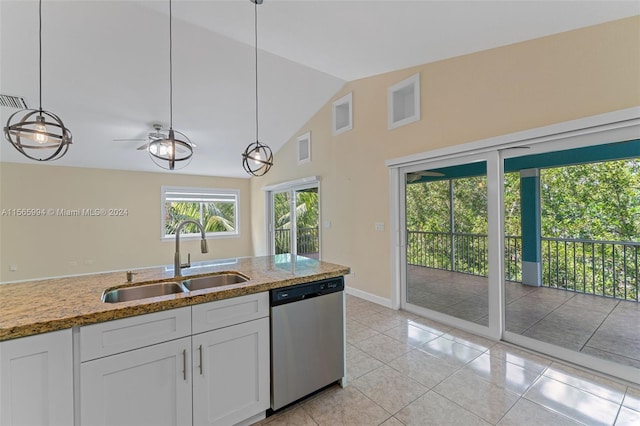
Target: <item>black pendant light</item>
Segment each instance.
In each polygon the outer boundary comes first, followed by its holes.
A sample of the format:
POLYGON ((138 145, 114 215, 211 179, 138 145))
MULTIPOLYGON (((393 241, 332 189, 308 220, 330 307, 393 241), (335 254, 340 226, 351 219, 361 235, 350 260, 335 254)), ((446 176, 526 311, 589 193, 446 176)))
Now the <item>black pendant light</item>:
POLYGON ((242 155, 243 157, 243 167, 248 174, 255 176, 263 176, 269 171, 273 164, 273 157, 271 149, 266 145, 259 142, 258 100, 258 48, 257 44, 258 38, 257 31, 257 6, 263 3, 263 0, 250 0, 254 5, 255 52, 255 81, 256 129, 256 141, 248 146, 242 155))
POLYGON ((4 129, 6 139, 21 153, 32 160, 41 161, 55 160, 65 155, 72 141, 72 134, 57 115, 42 109, 42 0, 39 0, 39 109, 26 109, 18 111, 10 116, 4 129))
POLYGON ((165 169, 172 170, 185 167, 189 163, 193 153, 193 148, 192 144, 186 135, 172 128, 172 106, 173 100, 172 77, 172 1, 169 0, 169 65, 170 71, 169 75, 170 101, 170 124, 168 134, 163 138, 153 140, 148 144, 147 149, 152 160, 159 166, 165 169))

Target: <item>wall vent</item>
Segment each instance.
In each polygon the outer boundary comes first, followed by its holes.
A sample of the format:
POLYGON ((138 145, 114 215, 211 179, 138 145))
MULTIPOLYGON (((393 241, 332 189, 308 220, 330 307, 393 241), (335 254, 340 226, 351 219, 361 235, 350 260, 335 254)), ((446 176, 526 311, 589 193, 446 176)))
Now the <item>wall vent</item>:
POLYGON ((25 98, 23 97, 6 95, 0 94, 0 106, 19 109, 28 109, 27 103, 25 98))

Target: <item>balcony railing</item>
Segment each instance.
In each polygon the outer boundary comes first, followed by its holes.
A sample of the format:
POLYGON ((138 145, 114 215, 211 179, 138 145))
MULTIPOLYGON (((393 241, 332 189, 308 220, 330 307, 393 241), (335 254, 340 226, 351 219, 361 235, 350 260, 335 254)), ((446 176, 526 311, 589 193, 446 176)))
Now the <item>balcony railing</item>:
MULTIPOLYGON (((542 286, 621 299, 639 301, 639 266, 640 243, 628 242, 549 238, 541 238, 542 270, 542 286)), ((487 236, 480 234, 407 231, 407 260, 409 264, 484 276, 488 275, 487 236)), ((522 282, 522 251, 521 236, 506 236, 505 241, 505 280, 522 282)))
MULTIPOLYGON (((297 253, 300 255, 319 253, 319 234, 317 226, 312 228, 297 228, 297 253)), ((275 232, 276 254, 286 253, 290 253, 290 229, 276 229, 275 232)))

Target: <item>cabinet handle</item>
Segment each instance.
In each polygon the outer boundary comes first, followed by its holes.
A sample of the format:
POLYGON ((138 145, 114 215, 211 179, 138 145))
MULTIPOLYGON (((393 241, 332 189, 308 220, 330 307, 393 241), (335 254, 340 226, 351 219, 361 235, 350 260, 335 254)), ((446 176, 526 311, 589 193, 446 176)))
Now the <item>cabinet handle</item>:
POLYGON ((200 373, 202 376, 203 374, 203 348, 201 344, 199 347, 200 363, 199 367, 200 373))
POLYGON ((187 353, 186 349, 184 350, 183 351, 183 377, 186 382, 187 379, 187 353))

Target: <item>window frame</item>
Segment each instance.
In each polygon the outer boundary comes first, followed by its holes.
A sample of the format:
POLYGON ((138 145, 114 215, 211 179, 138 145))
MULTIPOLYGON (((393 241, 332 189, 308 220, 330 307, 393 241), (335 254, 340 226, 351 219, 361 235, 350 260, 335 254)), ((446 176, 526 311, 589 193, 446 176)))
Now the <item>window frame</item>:
MULTIPOLYGON (((161 215, 160 228, 161 241, 171 241, 175 240, 175 234, 171 235, 167 235, 165 231, 166 227, 166 203, 167 193, 181 193, 187 195, 190 193, 198 193, 205 194, 209 196, 233 196, 235 199, 235 207, 234 216, 235 230, 232 232, 228 231, 222 232, 205 232, 206 239, 213 238, 235 238, 240 237, 240 190, 234 189, 199 187, 167 186, 161 186, 161 207, 160 211, 161 215)), ((195 239, 200 238, 201 233, 180 233, 180 239, 195 239)))

